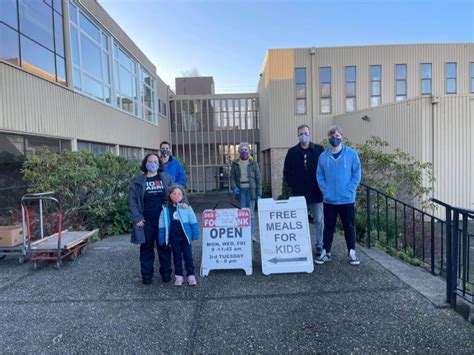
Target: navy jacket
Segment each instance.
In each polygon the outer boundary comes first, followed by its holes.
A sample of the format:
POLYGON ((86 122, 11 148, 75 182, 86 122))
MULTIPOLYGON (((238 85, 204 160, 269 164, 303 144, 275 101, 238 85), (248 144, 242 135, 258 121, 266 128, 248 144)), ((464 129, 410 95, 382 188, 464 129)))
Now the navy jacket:
POLYGON ((306 150, 302 150, 299 144, 289 149, 286 156, 284 164, 284 178, 291 189, 294 196, 305 196, 307 203, 319 203, 323 201, 323 197, 316 178, 316 173, 318 164, 319 156, 324 152, 324 148, 320 145, 311 142, 309 148, 306 150), (307 153, 306 170, 305 169, 303 152, 307 153))

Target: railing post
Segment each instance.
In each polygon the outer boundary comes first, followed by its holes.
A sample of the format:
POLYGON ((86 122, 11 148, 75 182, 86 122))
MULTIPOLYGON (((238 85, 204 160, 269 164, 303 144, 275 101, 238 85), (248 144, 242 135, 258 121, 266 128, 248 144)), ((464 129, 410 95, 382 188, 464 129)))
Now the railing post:
POLYGON ((452 243, 451 254, 451 260, 452 262, 450 272, 451 270, 451 305, 454 309, 456 306, 456 299, 457 295, 456 291, 457 287, 457 276, 458 264, 459 242, 459 213, 454 209, 453 218, 452 243))
POLYGON ((431 217, 431 221, 430 227, 431 231, 430 235, 431 243, 431 272, 434 276, 435 272, 435 222, 433 217, 431 217))
POLYGON ((366 193, 367 213, 367 242, 368 248, 371 248, 371 214, 370 191, 369 187, 366 187, 366 193))
POLYGON ((452 220, 451 218, 452 214, 451 207, 446 206, 446 298, 448 303, 451 304, 452 302, 452 286, 451 282, 452 274, 452 220))

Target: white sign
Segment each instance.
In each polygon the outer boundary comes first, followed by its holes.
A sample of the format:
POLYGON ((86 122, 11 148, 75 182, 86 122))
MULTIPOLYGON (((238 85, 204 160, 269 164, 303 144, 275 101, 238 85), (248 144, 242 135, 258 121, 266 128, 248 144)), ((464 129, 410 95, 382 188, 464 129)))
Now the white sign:
POLYGON ((262 272, 266 275, 274 273, 313 272, 314 268, 310 235, 308 221, 306 202, 305 197, 290 197, 290 200, 284 200, 262 199, 258 200, 259 225, 262 266, 262 272))
POLYGON ((252 275, 252 252, 251 229, 251 220, 250 211, 247 207, 243 209, 228 209, 204 210, 202 219, 203 231, 201 276, 207 276, 210 270, 225 269, 244 269, 246 275, 252 275))

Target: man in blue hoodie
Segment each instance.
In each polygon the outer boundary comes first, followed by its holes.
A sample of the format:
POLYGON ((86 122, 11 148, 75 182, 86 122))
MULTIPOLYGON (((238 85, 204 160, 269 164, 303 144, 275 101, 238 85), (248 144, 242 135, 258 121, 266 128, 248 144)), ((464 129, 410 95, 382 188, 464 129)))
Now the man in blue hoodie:
POLYGON ((160 164, 162 165, 165 172, 172 176, 174 183, 183 187, 185 187, 186 183, 186 174, 179 160, 171 155, 170 143, 166 141, 162 141, 160 145, 160 164))
POLYGON ((356 191, 361 179, 361 168, 359 156, 355 150, 342 144, 343 134, 341 127, 333 126, 328 130, 328 139, 331 146, 325 150, 319 159, 317 171, 317 181, 323 194, 324 212, 323 251, 319 257, 315 259, 315 264, 323 264, 331 260, 331 250, 338 214, 341 219, 343 226, 347 249, 347 256, 351 265, 359 265, 360 263, 355 251, 355 243, 356 239, 355 230, 355 209, 356 191))

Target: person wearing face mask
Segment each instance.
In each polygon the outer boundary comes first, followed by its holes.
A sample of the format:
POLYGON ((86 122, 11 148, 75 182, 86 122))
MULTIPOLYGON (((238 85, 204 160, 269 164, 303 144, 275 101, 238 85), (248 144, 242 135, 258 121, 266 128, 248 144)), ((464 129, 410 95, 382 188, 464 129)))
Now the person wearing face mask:
POLYGON ((308 125, 304 124, 297 127, 297 132, 299 143, 289 149, 286 155, 283 174, 286 182, 290 188, 293 196, 304 196, 306 200, 308 210, 312 212, 316 235, 316 256, 320 255, 323 249, 323 229, 324 225, 323 214, 323 201, 322 194, 316 179, 316 172, 318 160, 324 149, 321 145, 317 144, 311 142, 310 129, 308 125))
POLYGON ((249 208, 251 215, 252 240, 256 243, 256 227, 254 217, 255 201, 261 198, 262 192, 262 181, 259 166, 250 154, 250 148, 248 143, 242 142, 238 146, 239 157, 231 162, 230 183, 234 194, 238 196, 241 208, 249 208))
POLYGON ((170 143, 166 141, 162 141, 160 145, 160 162, 163 167, 164 171, 171 175, 175 183, 176 184, 184 187, 186 184, 186 174, 179 160, 171 155, 170 143))
MULTIPOLYGON (((151 284, 154 274, 154 266, 155 252, 154 254, 155 241, 158 234, 158 229, 159 219, 162 209, 163 201, 169 188, 173 185, 173 178, 167 173, 159 170, 160 166, 158 154, 151 153, 146 155, 141 164, 140 168, 143 173, 133 178, 128 191, 128 198, 129 208, 132 219, 133 226, 131 238, 131 242, 135 244, 140 244, 140 256, 142 280, 145 285, 151 284)), ((160 263, 160 272, 163 282, 170 282, 171 278, 171 251, 169 247, 165 246, 158 246, 158 255, 160 263)), ((187 208, 187 199, 183 205, 183 208, 187 208)))
POLYGON ((359 265, 360 261, 355 252, 355 243, 356 239, 355 230, 355 211, 356 191, 361 179, 361 166, 359 156, 355 150, 342 144, 342 128, 333 125, 328 132, 328 138, 330 145, 320 157, 317 170, 317 180, 322 191, 324 203, 324 225, 323 252, 315 261, 316 264, 323 264, 331 260, 331 250, 337 218, 339 216, 343 225, 347 249, 347 256, 348 260, 351 265, 359 265))

